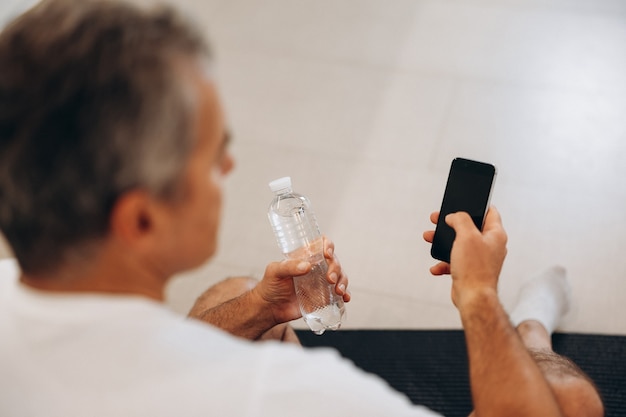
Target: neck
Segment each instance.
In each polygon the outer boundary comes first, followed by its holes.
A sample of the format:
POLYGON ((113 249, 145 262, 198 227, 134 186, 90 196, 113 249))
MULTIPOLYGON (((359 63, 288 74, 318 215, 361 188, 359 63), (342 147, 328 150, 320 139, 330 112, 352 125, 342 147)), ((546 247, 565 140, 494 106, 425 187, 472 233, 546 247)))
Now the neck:
POLYGON ((150 268, 149 264, 137 260, 128 254, 120 257, 119 253, 114 256, 109 256, 105 249, 101 251, 92 259, 76 262, 66 263, 50 272, 30 274, 25 272, 20 276, 20 281, 27 286, 43 291, 73 293, 102 293, 144 296, 160 302, 164 301, 164 289, 167 281, 167 277, 159 273, 157 268, 150 268))

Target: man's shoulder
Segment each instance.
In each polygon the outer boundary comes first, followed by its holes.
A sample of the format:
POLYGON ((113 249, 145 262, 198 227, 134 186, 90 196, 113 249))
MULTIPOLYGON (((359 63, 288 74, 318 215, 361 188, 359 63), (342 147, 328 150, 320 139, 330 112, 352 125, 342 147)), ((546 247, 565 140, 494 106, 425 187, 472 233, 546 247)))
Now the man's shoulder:
POLYGON ((5 258, 0 260, 0 283, 1 283, 8 279, 16 280, 19 274, 20 269, 15 258, 5 258))
POLYGON ((7 298, 11 297, 11 293, 15 287, 19 277, 20 271, 19 267, 15 259, 11 258, 6 258, 4 259, 0 259, 0 304, 3 304, 7 298))

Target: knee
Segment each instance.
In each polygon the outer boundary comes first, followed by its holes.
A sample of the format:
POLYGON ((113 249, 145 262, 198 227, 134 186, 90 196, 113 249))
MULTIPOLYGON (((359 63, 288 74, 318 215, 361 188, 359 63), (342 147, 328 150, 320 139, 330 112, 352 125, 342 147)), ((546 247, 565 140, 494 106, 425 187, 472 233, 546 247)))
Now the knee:
POLYGON ((215 307, 239 296, 252 289, 258 284, 258 280, 251 277, 243 277, 230 277, 225 279, 210 287, 198 297, 189 314, 192 316, 198 313, 215 307))
POLYGON ((599 393, 594 385, 589 381, 583 378, 577 377, 571 377, 563 379, 560 384, 553 384, 552 387, 563 413, 567 417, 604 417, 604 406, 599 393))
POLYGON ((550 385, 562 411, 566 417, 600 417, 604 415, 604 407, 599 393, 592 381, 574 362, 549 350, 538 350, 528 349, 531 355, 543 373, 546 379, 550 385))
POLYGON ((224 302, 237 297, 252 289, 257 285, 259 281, 251 277, 243 276, 238 277, 229 277, 218 283, 209 289, 214 291, 220 294, 224 302))

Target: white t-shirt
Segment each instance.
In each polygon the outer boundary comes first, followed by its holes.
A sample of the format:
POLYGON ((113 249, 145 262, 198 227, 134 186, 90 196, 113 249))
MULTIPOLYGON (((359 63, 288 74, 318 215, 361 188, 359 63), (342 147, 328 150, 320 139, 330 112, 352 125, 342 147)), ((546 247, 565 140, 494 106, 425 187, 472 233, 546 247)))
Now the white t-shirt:
POLYGON ((415 406, 403 395, 393 390, 379 377, 364 373, 331 349, 305 349, 276 342, 253 343, 236 338, 203 323, 176 315, 161 304, 142 297, 89 294, 78 295, 45 293, 21 285, 17 279, 18 272, 14 260, 2 260, 0 264, 0 416, 92 417, 105 416, 217 416, 265 416, 270 417, 293 416, 432 416, 437 415, 423 407, 415 406))

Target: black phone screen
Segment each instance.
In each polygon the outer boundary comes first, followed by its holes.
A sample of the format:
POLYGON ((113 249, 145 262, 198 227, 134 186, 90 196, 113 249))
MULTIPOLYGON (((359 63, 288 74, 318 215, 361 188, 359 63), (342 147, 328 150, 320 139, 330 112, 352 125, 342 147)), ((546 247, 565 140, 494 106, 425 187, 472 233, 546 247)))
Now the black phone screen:
POLYGON ((470 215, 476 227, 482 230, 485 215, 489 204, 491 192, 495 178, 496 170, 494 165, 461 158, 455 158, 452 163, 445 190, 439 218, 431 249, 431 255, 436 259, 446 262, 450 262, 450 253, 455 237, 455 231, 445 223, 445 215, 461 211, 466 212, 470 215))

